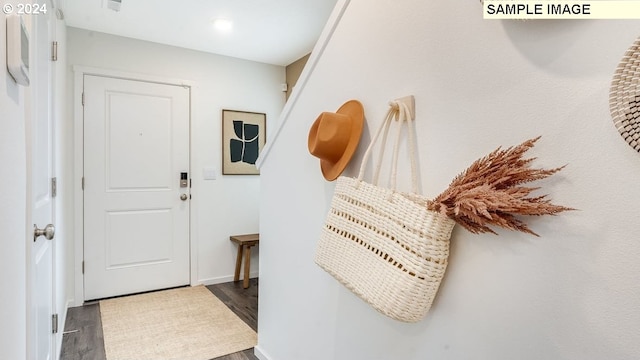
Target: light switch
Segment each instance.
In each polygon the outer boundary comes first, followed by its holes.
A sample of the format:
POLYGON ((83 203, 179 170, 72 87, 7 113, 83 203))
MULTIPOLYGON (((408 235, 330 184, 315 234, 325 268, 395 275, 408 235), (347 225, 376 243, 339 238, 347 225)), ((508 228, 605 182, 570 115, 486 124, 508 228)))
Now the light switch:
POLYGON ((204 180, 216 180, 217 176, 217 169, 214 167, 207 167, 203 168, 203 174, 204 180))

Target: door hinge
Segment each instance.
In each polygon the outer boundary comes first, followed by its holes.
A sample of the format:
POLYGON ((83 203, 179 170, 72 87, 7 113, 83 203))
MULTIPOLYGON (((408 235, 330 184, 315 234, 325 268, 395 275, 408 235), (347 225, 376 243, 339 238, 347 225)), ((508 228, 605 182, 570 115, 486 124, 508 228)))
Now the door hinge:
POLYGON ((57 41, 53 41, 52 44, 52 61, 57 61, 58 59, 58 43, 57 41))
POLYGON ((86 105, 85 104, 85 95, 83 91, 82 96, 82 106, 86 105))
POLYGON ((82 261, 82 267, 81 265, 82 269, 82 274, 86 273, 85 272, 85 263, 86 262, 82 261))
POLYGON ((85 186, 85 179, 86 178, 82 177, 81 182, 81 187, 84 192, 85 186))
POLYGON ((57 178, 55 177, 54 176, 51 180, 51 197, 56 197, 57 195, 57 178))
POLYGON ((58 333, 58 314, 52 314, 52 333, 54 334, 58 333))

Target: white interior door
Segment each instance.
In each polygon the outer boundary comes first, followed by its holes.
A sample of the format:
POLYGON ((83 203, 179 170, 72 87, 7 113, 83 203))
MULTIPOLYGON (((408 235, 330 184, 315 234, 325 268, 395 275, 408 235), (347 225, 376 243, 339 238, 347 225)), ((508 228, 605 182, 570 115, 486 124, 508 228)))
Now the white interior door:
MULTIPOLYGON (((32 57, 30 93, 31 99, 30 111, 31 115, 30 138, 31 166, 31 212, 34 229, 34 237, 31 241, 30 258, 30 281, 31 285, 30 296, 30 333, 33 337, 30 347, 31 353, 30 358, 38 360, 54 359, 54 343, 52 324, 52 318, 54 306, 54 243, 53 236, 54 208, 51 183, 53 176, 53 132, 52 101, 51 27, 50 14, 41 14, 37 16, 31 16, 32 25, 31 42, 32 57)), ((46 3, 40 0, 40 4, 46 3)))
POLYGON ((189 250, 189 187, 181 187, 181 176, 189 176, 189 89, 179 86, 90 75, 84 75, 84 282, 85 300, 95 299, 189 284, 190 275, 189 250))

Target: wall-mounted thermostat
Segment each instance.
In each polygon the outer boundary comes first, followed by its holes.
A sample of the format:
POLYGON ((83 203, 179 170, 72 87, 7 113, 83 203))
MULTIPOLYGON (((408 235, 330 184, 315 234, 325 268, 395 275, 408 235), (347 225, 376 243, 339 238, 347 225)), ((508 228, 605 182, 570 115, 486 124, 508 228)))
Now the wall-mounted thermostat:
POLYGON ((17 83, 24 86, 28 86, 30 82, 29 79, 29 37, 22 17, 15 14, 7 15, 6 21, 7 31, 7 50, 7 69, 17 83))

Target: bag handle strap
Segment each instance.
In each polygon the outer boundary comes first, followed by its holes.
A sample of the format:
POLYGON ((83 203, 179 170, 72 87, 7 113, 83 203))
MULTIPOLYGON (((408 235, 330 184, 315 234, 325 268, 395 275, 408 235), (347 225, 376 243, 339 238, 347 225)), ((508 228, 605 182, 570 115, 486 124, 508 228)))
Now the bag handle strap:
POLYGON ((415 139, 414 128, 412 122, 412 117, 406 103, 396 100, 391 107, 398 107, 396 118, 400 123, 394 148, 392 167, 391 188, 395 193, 396 189, 397 167, 397 161, 399 153, 399 148, 401 137, 402 125, 406 124, 408 136, 408 148, 411 168, 412 184, 412 189, 413 193, 418 193, 417 166, 415 147, 415 139))
POLYGON ((371 141, 363 157, 360 170, 358 177, 359 182, 363 181, 364 173, 367 164, 371 157, 373 146, 374 146, 383 130, 384 130, 384 134, 382 142, 381 153, 377 163, 375 173, 374 171, 373 183, 377 185, 381 164, 384 154, 385 146, 389 129, 393 115, 393 109, 389 108, 385 117, 385 119, 381 124, 371 141))
POLYGON ((412 122, 413 118, 411 110, 403 98, 389 102, 390 106, 384 120, 371 141, 364 155, 358 177, 359 183, 363 180, 365 169, 371 157, 373 147, 377 142, 381 134, 383 135, 381 142, 381 151, 377 161, 373 179, 373 184, 378 186, 378 181, 385 150, 389 129, 392 121, 396 121, 400 122, 394 147, 392 157, 392 170, 390 182, 390 187, 394 193, 396 190, 397 166, 402 129, 405 122, 408 128, 408 138, 409 154, 411 162, 412 184, 412 189, 414 193, 418 193, 417 178, 417 164, 415 150, 415 136, 412 122))

